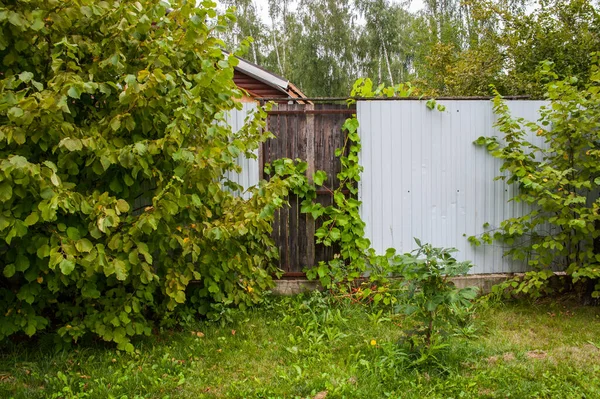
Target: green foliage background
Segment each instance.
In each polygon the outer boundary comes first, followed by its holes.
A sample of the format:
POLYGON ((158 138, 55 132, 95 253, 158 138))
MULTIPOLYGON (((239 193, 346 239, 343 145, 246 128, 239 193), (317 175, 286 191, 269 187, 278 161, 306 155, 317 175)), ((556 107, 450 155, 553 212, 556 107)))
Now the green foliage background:
POLYGON ((131 350, 130 337, 148 333, 159 324, 177 322, 197 313, 210 316, 230 305, 244 307, 260 301, 261 293, 272 284, 273 259, 278 255, 270 237, 272 213, 284 204, 288 190, 307 183, 300 175, 285 179, 285 172, 295 173, 293 164, 281 169, 281 174, 255 188, 249 201, 234 197, 224 186, 236 187, 223 179, 224 171, 237 170, 235 159, 243 153, 249 156, 268 135, 261 130, 265 114, 261 108, 236 135, 223 123, 226 112, 241 106, 236 100, 241 94, 232 81, 235 56, 225 57, 215 33, 224 30, 235 17, 229 12, 218 16, 213 1, 204 1, 197 7, 189 2, 64 0, 1 1, 0 8, 0 259, 2 270, 0 281, 0 339, 23 332, 30 336, 41 330, 56 331, 67 340, 93 335, 119 344, 119 348, 131 350), (191 290, 188 286, 193 279, 199 282, 191 290))
POLYGON ((332 0, 221 0, 222 5, 235 6, 239 19, 221 36, 228 45, 234 47, 248 35, 254 38, 246 58, 289 79, 309 96, 346 96, 355 80, 369 76, 375 83, 390 86, 409 81, 422 93, 435 96, 457 96, 490 95, 489 84, 493 83, 502 95, 529 95, 535 98, 543 98, 545 82, 539 80, 535 72, 540 62, 548 59, 556 64, 556 71, 561 77, 576 76, 583 82, 589 76, 591 61, 589 54, 600 47, 599 3, 595 0, 443 0, 423 0, 421 10, 416 3, 387 0, 354 0, 341 2, 332 0), (268 4, 268 17, 264 18, 258 6, 268 4))

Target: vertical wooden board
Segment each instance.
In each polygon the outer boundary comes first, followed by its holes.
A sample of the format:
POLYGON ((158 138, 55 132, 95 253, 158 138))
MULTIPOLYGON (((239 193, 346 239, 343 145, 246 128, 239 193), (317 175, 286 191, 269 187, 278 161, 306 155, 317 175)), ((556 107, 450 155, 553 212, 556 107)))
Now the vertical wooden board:
MULTIPOLYGON (((326 133, 329 138, 326 156, 326 161, 328 162, 331 188, 336 190, 339 186, 339 180, 337 176, 339 172, 339 158, 335 157, 335 150, 339 147, 341 147, 340 142, 340 137, 342 136, 341 125, 340 121, 346 117, 343 115, 333 114, 331 115, 326 115, 326 133)), ((324 109, 341 109, 341 107, 333 105, 329 105, 324 109)))
MULTIPOLYGON (((278 144, 277 137, 279 134, 279 117, 276 115, 269 115, 267 121, 267 128, 275 137, 265 142, 263 146, 264 149, 263 156, 264 163, 271 163, 276 156, 277 144, 278 144)), ((280 225, 280 214, 277 210, 272 225, 273 229, 271 234, 276 246, 278 247, 279 261, 279 266, 281 269, 281 249, 279 245, 280 225)), ((264 175, 264 164, 263 167, 263 177, 268 177, 264 175)))
MULTIPOLYGON (((314 147, 315 155, 314 153, 315 170, 322 170, 327 174, 327 178, 324 182, 324 186, 320 190, 332 189, 331 184, 331 172, 329 166, 326 161, 326 150, 328 139, 323 123, 325 115, 321 114, 315 114, 314 133, 314 147)), ((319 263, 321 261, 327 260, 327 256, 328 248, 322 244, 315 244, 315 263, 319 263)), ((316 201, 324 207, 331 205, 330 197, 328 194, 319 194, 316 201)), ((321 228, 324 220, 320 219, 315 222, 315 230, 321 228)), ((323 109, 323 104, 319 104, 314 107, 319 110, 323 109)))
MULTIPOLYGON (((322 190, 336 190, 332 185, 332 173, 328 155, 329 149, 329 144, 332 138, 331 133, 328 129, 328 115, 324 114, 316 114, 314 128, 315 150, 315 170, 322 170, 327 174, 327 178, 324 183, 322 190)), ((315 263, 330 260, 332 248, 318 243, 315 247, 315 263)), ((332 198, 330 194, 321 194, 317 196, 317 202, 326 207, 332 204, 332 198)), ((323 223, 322 219, 316 221, 315 229, 322 227, 323 223)), ((327 109, 322 103, 315 107, 320 110, 327 109)))
MULTIPOLYGON (((301 201, 299 201, 297 211, 297 231, 296 244, 298 252, 298 257, 299 271, 302 271, 306 267, 312 266, 314 259, 310 254, 311 252, 307 239, 307 224, 309 221, 307 215, 301 213, 301 201)), ((297 130, 298 134, 295 143, 294 151, 297 157, 305 161, 308 159, 307 147, 307 130, 309 126, 308 122, 309 116, 302 115, 297 118, 297 130)))
MULTIPOLYGON (((328 174, 327 168, 324 167, 322 159, 323 155, 323 149, 325 141, 325 138, 322 131, 322 114, 315 114, 313 122, 313 170, 315 171, 322 170, 328 174)), ((314 256, 314 263, 317 264, 322 260, 325 249, 322 244, 316 244, 316 239, 313 237, 315 241, 314 246, 315 255, 314 256)), ((322 219, 320 218, 314 221, 314 225, 315 231, 322 226, 322 219)), ((317 197, 316 201, 324 206, 328 206, 321 201, 323 196, 319 194, 317 197)), ((317 104, 313 107, 317 110, 322 110, 322 104, 317 104)), ((323 185, 328 187, 328 181, 326 180, 323 185)), ((324 190, 322 186, 321 190, 324 190)))
MULTIPOLYGON (((343 147, 346 142, 346 132, 342 131, 342 128, 347 118, 351 116, 350 114, 335 114, 336 118, 332 118, 332 125, 330 129, 332 137, 329 154, 330 160, 332 179, 332 184, 335 189, 339 188, 341 183, 337 175, 341 172, 342 168, 340 158, 336 156, 336 150, 343 147)), ((334 254, 340 252, 340 246, 336 244, 333 246, 328 254, 328 260, 333 259, 334 254)), ((334 106, 337 109, 342 109, 347 110, 349 106, 341 104, 334 106)), ((349 145, 345 150, 344 156, 349 154, 349 145)))
MULTIPOLYGON (((279 212, 280 218, 280 231, 279 238, 277 242, 279 246, 281 267, 284 271, 289 272, 290 271, 290 263, 288 243, 287 239, 289 232, 289 212, 287 207, 282 207, 279 212)), ((289 119, 286 114, 279 117, 280 122, 277 140, 278 144, 276 158, 273 160, 282 158, 286 156, 286 147, 288 131, 288 123, 289 119)), ((277 108, 284 110, 290 109, 287 104, 282 104, 277 108)))
MULTIPOLYGON (((310 254, 312 252, 307 240, 307 217, 301 213, 301 199, 293 195, 293 202, 290 208, 290 235, 289 239, 292 262, 290 266, 291 271, 298 273, 303 271, 307 267, 312 266, 313 260, 310 254)), ((294 115, 294 124, 293 133, 289 139, 291 143, 289 157, 293 159, 298 158, 302 160, 307 161, 309 157, 307 153, 307 139, 308 129, 310 125, 308 122, 311 116, 303 114, 294 115)), ((302 110, 306 109, 306 105, 295 105, 293 110, 302 110)))
MULTIPOLYGON (((282 115, 269 115, 269 128, 276 137, 267 141, 269 150, 265 157, 265 162, 270 163, 277 159, 281 158, 281 137, 285 130, 284 121, 282 115)), ((285 249, 285 245, 282 245, 286 230, 286 215, 283 209, 276 212, 273 224, 273 231, 272 236, 278 249, 279 257, 279 267, 285 271, 287 266, 286 259, 287 254, 285 249)), ((273 107, 276 109, 285 108, 285 105, 273 107)))
MULTIPOLYGON (((297 241, 298 231, 297 217, 298 207, 298 197, 295 195, 291 195, 289 201, 287 225, 286 246, 288 252, 287 263, 288 271, 293 272, 301 271, 298 256, 297 241)), ((296 115, 289 115, 287 119, 287 127, 285 137, 285 157, 293 159, 295 150, 294 144, 298 134, 297 128, 298 128, 297 120, 300 116, 296 115)), ((295 110, 297 106, 291 106, 291 108, 295 110)))
MULTIPOLYGON (((307 175, 308 181, 312 183, 315 170, 315 114, 307 114, 304 120, 303 133, 303 138, 302 142, 304 147, 304 153, 307 164, 307 175)), ((302 241, 299 245, 303 245, 303 249, 305 256, 304 267, 313 267, 315 264, 315 221, 311 215, 304 215, 305 225, 303 231, 301 229, 302 241)), ((310 104, 306 104, 303 109, 310 110, 314 110, 314 105, 310 104)))

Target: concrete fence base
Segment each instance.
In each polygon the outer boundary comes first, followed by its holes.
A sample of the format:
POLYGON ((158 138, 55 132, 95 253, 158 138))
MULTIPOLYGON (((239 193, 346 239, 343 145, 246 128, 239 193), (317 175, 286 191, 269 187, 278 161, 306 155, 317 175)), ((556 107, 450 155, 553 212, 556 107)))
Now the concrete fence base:
MULTIPOLYGON (((452 280, 458 288, 473 287, 478 287, 481 294, 485 294, 489 293, 494 285, 498 284, 522 274, 478 274, 452 278, 452 280)), ((277 295, 293 295, 320 289, 322 289, 321 285, 316 281, 304 280, 276 280, 276 287, 273 289, 273 293, 277 295)))

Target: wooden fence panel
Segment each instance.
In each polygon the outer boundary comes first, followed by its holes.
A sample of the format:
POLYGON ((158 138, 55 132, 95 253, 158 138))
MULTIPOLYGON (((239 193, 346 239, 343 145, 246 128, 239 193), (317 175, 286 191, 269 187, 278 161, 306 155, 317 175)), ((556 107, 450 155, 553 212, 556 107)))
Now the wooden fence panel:
MULTIPOLYGON (((344 122, 355 110, 343 105, 321 104, 280 104, 270 112, 266 126, 276 137, 263 144, 262 159, 265 164, 284 157, 294 159, 299 158, 308 162, 307 174, 310 178, 316 170, 324 170, 328 176, 323 188, 318 191, 317 201, 325 206, 331 205, 333 198, 331 193, 340 186, 337 176, 341 169, 339 158, 335 156, 335 149, 343 147, 345 136, 341 129, 344 122)), ((293 195, 289 198, 290 206, 280 210, 277 214, 273 226, 273 237, 280 251, 280 266, 285 272, 285 277, 302 277, 304 268, 313 266, 319 262, 331 260, 338 249, 315 244, 314 232, 320 225, 320 221, 315 222, 310 215, 301 214, 301 200, 293 195)))

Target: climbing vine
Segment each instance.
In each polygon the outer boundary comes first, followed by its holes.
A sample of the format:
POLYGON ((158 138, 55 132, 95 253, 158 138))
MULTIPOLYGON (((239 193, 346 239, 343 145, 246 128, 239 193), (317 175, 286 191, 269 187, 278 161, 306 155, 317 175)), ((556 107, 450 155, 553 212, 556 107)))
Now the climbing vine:
MULTIPOLYGON (((459 262, 451 255, 456 249, 434 248, 415 239, 418 249, 411 253, 399 254, 392 247, 382 255, 377 255, 365 235, 365 224, 360 215, 360 201, 356 198, 362 170, 359 161, 361 147, 358 132, 359 121, 354 114, 343 126, 346 136, 344 146, 336 151, 336 156, 340 157, 341 171, 337 176, 341 183, 339 188, 334 191, 334 203, 326 207, 307 199, 303 203, 302 211, 311 213, 314 218, 323 217, 323 224, 316 232, 317 242, 328 246, 335 244, 339 245, 339 252, 330 262, 321 262, 315 267, 307 270, 307 276, 312 279, 318 278, 323 286, 340 295, 373 304, 393 305, 396 311, 404 313, 414 319, 419 327, 409 334, 413 344, 412 349, 419 348, 421 360, 443 347, 432 344, 444 341, 440 331, 457 327, 458 320, 467 315, 477 291, 474 287, 458 289, 448 278, 466 274, 472 266, 470 261, 459 262), (369 277, 360 284, 356 284, 356 279, 363 278, 367 273, 369 277), (343 194, 344 189, 350 192, 348 196, 343 194)), ((352 98, 395 97, 409 97, 415 93, 409 83, 387 88, 383 86, 374 87, 369 79, 360 79, 353 87, 352 98)), ((432 99, 425 104, 428 109, 443 112, 445 107, 432 99)), ((325 179, 323 172, 317 172, 314 179, 316 184, 321 184, 325 179)))
MULTIPOLYGON (((316 266, 305 270, 309 279, 318 279, 326 287, 341 289, 348 289, 354 280, 363 276, 368 267, 372 280, 385 279, 389 260, 396 252, 389 249, 385 256, 376 255, 364 233, 365 224, 360 215, 360 207, 361 203, 358 199, 358 186, 363 168, 359 165, 359 156, 361 148, 360 138, 358 132, 359 123, 356 114, 346 120, 342 128, 347 133, 343 147, 336 150, 335 155, 340 159, 341 171, 337 176, 340 182, 339 187, 333 191, 333 204, 325 206, 308 199, 303 201, 302 212, 309 213, 316 219, 320 218, 324 221, 315 234, 317 242, 326 246, 339 245, 339 253, 335 255, 334 259, 327 262, 322 261, 316 266), (345 195, 345 190, 351 194, 345 195)), ((394 97, 409 97, 414 94, 415 89, 408 83, 389 87, 382 85, 375 87, 370 79, 359 79, 354 84, 348 104, 356 103, 355 98, 394 97)), ((325 179, 324 172, 316 172, 314 181, 319 186, 325 179)))

